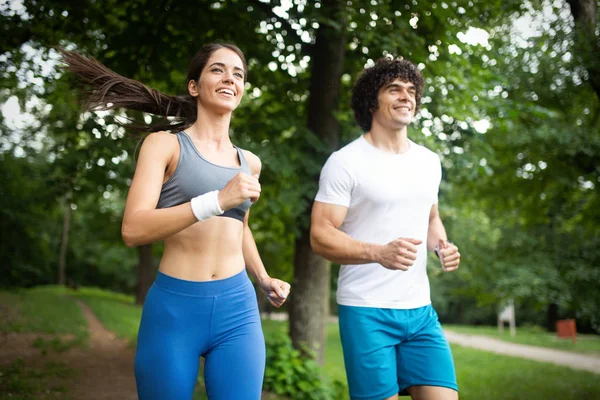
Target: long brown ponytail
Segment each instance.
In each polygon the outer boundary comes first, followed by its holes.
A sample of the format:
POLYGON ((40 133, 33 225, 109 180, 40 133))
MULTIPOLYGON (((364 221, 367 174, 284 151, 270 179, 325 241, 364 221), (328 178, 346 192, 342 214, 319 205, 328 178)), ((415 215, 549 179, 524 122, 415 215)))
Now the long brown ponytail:
MULTIPOLYGON (((155 89, 149 87, 135 80, 124 77, 111 70, 93 58, 87 58, 76 52, 60 49, 68 70, 72 73, 90 89, 87 98, 86 108, 90 110, 106 110, 122 108, 148 113, 164 117, 175 117, 171 119, 163 118, 150 124, 138 123, 123 124, 127 127, 142 132, 153 132, 163 130, 171 131, 184 129, 195 123, 197 116, 197 110, 196 99, 189 94, 178 96, 167 95, 155 89)), ((213 52, 221 48, 227 48, 235 52, 242 60, 245 73, 247 69, 244 55, 234 44, 207 44, 193 57, 187 76, 186 85, 191 80, 198 80, 202 71, 213 52)))

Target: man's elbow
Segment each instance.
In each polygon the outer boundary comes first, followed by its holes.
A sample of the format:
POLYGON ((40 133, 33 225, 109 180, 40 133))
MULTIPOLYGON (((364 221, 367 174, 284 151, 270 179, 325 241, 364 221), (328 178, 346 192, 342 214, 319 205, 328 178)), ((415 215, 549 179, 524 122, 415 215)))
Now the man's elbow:
POLYGON ((318 255, 324 256, 323 251, 323 247, 321 244, 320 236, 317 230, 312 228, 311 227, 310 236, 310 245, 313 252, 314 253, 318 255))

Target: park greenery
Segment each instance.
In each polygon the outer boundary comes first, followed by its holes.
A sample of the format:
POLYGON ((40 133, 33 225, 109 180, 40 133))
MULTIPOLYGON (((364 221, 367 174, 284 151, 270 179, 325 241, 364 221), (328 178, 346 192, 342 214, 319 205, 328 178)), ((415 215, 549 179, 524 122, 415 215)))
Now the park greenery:
MULTIPOLYGON (((319 362, 325 362, 328 314, 334 311, 335 267, 311 252, 308 238, 309 216, 321 166, 332 151, 361 135, 348 106, 352 85, 361 70, 380 57, 403 56, 418 65, 427 80, 422 108, 408 136, 438 153, 444 167, 439 209, 451 238, 459 247, 463 258, 457 273, 444 274, 433 256, 429 261, 432 299, 443 322, 467 324, 494 324, 498 306, 508 299, 516 301, 518 322, 553 328, 558 318, 576 318, 579 330, 600 333, 600 233, 600 81, 600 8, 596 0, 420 0, 404 1, 356 0, 285 1, 233 0, 195 1, 109 0, 9 0, 1 4, 2 38, 0 45, 0 178, 1 287, 13 288, 52 284, 96 287, 132 295, 141 303, 160 258, 161 244, 128 249, 119 237, 122 212, 141 137, 119 125, 126 120, 153 117, 122 112, 84 112, 78 84, 62 68, 59 46, 94 57, 118 73, 170 94, 182 93, 188 60, 205 42, 232 41, 245 51, 250 71, 245 98, 232 119, 232 142, 257 154, 263 161, 261 200, 254 206, 250 223, 269 274, 292 282, 289 334, 296 348, 312 347, 319 362)), ((458 357, 477 359, 467 350, 459 350, 458 357)))

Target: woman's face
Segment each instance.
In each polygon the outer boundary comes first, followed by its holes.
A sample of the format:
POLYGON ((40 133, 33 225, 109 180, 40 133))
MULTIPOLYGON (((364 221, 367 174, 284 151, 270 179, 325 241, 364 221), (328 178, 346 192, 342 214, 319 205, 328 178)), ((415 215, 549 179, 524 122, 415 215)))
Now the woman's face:
POLYGON ((245 73, 242 61, 238 55, 232 50, 225 48, 221 48, 213 52, 201 73, 198 82, 190 81, 188 87, 192 96, 197 97, 201 106, 215 111, 224 113, 231 112, 238 106, 244 93, 245 73))

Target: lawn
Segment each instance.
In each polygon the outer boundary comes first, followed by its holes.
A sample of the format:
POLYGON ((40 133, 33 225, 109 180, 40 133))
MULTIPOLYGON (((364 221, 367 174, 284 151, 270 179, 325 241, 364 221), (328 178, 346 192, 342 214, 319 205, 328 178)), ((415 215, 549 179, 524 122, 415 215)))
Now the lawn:
POLYGON ((462 333, 474 335, 482 335, 514 343, 521 344, 538 346, 581 353, 591 355, 600 356, 600 335, 588 334, 578 334, 576 343, 573 343, 571 339, 558 339, 555 333, 546 332, 542 328, 535 326, 517 327, 515 336, 511 337, 508 327, 505 327, 503 335, 499 333, 497 327, 489 326, 475 326, 444 324, 444 329, 452 330, 458 333, 462 333))
MULTIPOLYGON (((491 399, 498 400, 526 399, 530 400, 555 399, 567 400, 600 398, 600 378, 594 374, 548 364, 499 355, 453 345, 461 400, 491 399)), ((0 292, 0 311, 9 318, 1 326, 1 331, 30 331, 81 334, 85 322, 79 309, 73 300, 77 298, 87 303, 105 326, 120 336, 134 343, 142 308, 133 305, 133 298, 97 289, 83 288, 75 292, 55 288, 33 289, 14 292, 0 292)), ((342 351, 337 324, 328 324, 327 346, 324 373, 330 378, 345 382, 342 351)), ((287 322, 264 321, 264 329, 267 340, 274 332, 287 330, 287 322)), ((24 376, 25 372, 13 364, 12 369, 3 368, 1 372, 31 383, 33 378, 24 376)), ((462 332, 494 335, 493 328, 487 331, 476 328, 448 327, 462 332)), ((529 337, 524 330, 518 330, 517 335, 522 340, 527 337, 535 339, 538 346, 541 341, 539 332, 531 332, 529 337)), ((593 339, 578 340, 594 352, 598 343, 593 339)), ((195 399, 206 399, 200 384, 195 399)))
POLYGON ((87 327, 85 319, 79 307, 69 298, 61 295, 68 292, 65 288, 53 287, 42 287, 26 290, 0 291, 0 312, 2 316, 2 324, 0 324, 0 332, 23 332, 57 334, 70 334, 76 337, 87 337, 87 327))
MULTIPOLYGON (((0 313, 2 320, 0 327, 0 335, 13 332, 20 333, 33 333, 32 344, 44 354, 50 351, 64 352, 73 346, 84 346, 88 339, 87 325, 81 310, 70 298, 63 295, 68 291, 58 287, 42 287, 25 290, 0 291, 0 313)), ((0 367, 0 400, 19 399, 25 400, 49 399, 68 399, 68 382, 76 378, 77 373, 64 363, 47 361, 35 366, 26 366, 22 360, 18 359, 0 367)), ((3 347, 0 342, 0 352, 3 347)))
POLYGON ((461 400, 489 399, 498 400, 519 400, 524 399, 533 400, 554 399, 558 400, 593 399, 600 399, 600 381, 598 376, 588 372, 579 371, 546 363, 542 363, 475 350, 458 346, 452 346, 456 367, 461 400))

